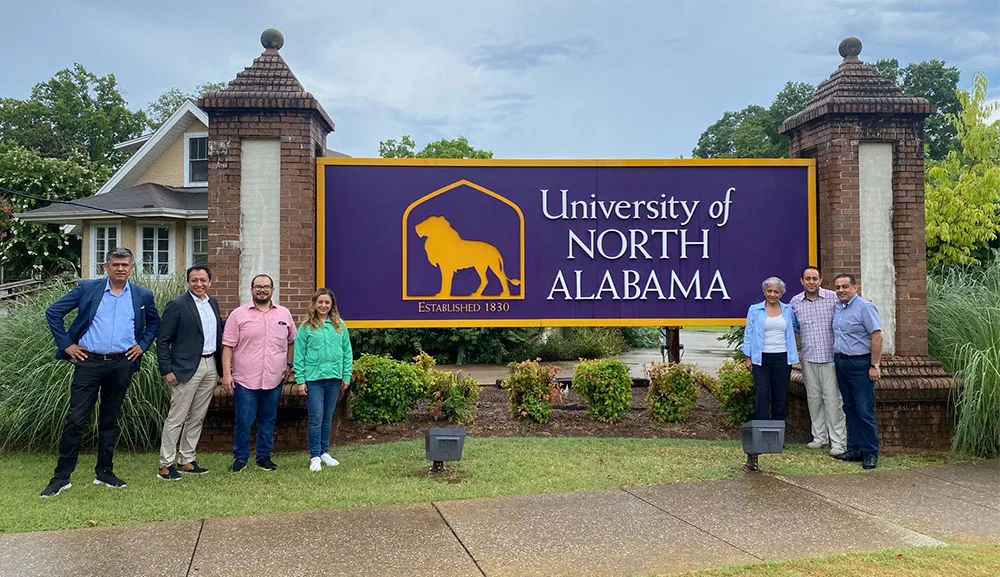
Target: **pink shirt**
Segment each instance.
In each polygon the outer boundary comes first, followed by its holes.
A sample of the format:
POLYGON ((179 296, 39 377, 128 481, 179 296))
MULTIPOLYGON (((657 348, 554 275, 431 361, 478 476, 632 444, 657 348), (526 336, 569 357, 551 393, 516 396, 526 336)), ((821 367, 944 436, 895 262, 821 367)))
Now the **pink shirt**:
POLYGON ((288 350, 294 341, 296 334, 296 327, 289 310, 282 306, 273 304, 267 311, 259 311, 252 302, 235 309, 226 320, 222 340, 222 344, 233 348, 233 380, 248 390, 270 390, 280 385, 288 360, 288 350))

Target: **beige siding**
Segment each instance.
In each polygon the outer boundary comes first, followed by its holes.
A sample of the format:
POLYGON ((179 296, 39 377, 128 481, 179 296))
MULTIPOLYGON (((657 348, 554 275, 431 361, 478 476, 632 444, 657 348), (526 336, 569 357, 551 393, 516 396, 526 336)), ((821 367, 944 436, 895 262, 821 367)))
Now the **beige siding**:
POLYGON ((181 276, 187 267, 188 252, 187 241, 187 221, 182 220, 178 220, 174 222, 174 271, 175 275, 181 276))
POLYGON ((89 278, 91 275, 91 255, 92 251, 91 244, 91 227, 86 221, 82 227, 81 246, 81 269, 80 274, 81 278, 89 278))
POLYGON ((149 167, 143 174, 133 181, 138 184, 147 182, 178 187, 184 185, 184 138, 180 137, 173 142, 149 167))

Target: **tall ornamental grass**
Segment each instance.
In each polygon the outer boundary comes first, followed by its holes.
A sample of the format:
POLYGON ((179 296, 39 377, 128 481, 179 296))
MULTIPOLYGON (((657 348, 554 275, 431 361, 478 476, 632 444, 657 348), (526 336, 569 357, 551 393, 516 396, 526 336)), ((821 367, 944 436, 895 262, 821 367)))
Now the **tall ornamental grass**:
MULTIPOLYGON (((74 286, 75 282, 51 284, 41 291, 11 305, 0 317, 0 451, 17 450, 56 450, 68 408, 73 367, 69 362, 54 359, 55 344, 45 320, 45 309, 74 286)), ((140 372, 133 376, 118 418, 121 429, 118 445, 133 449, 155 448, 159 445, 160 429, 169 407, 168 386, 158 373, 155 342, 143 356, 140 372)), ((134 277, 133 282, 154 291, 157 310, 161 313, 169 300, 187 289, 183 279, 156 282, 134 277)), ((96 438, 97 411, 96 407, 84 437, 86 447, 96 438)), ((75 317, 75 311, 66 317, 66 328, 75 317)))
POLYGON ((942 361, 946 369, 956 377, 956 426, 953 438, 953 450, 985 458, 1000 457, 1000 254, 995 253, 989 264, 979 268, 958 268, 931 275, 928 284, 929 347, 932 355, 942 361))

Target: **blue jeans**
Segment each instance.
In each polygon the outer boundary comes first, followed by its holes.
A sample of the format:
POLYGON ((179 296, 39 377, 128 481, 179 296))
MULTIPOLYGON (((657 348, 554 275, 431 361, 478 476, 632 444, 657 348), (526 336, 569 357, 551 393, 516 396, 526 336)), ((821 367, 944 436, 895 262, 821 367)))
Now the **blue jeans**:
POLYGON ((870 354, 849 358, 836 354, 835 362, 838 384, 842 396, 847 428, 847 448, 849 452, 855 451, 865 454, 878 455, 879 445, 874 407, 875 399, 875 383, 868 377, 871 360, 870 354))
POLYGON ((258 423, 255 454, 257 460, 270 457, 273 447, 273 440, 277 410, 282 390, 281 385, 269 390, 250 390, 236 382, 234 389, 235 426, 234 430, 233 455, 235 460, 245 462, 249 460, 250 439, 251 427, 254 421, 258 423))
POLYGON ((307 382, 307 397, 306 401, 308 412, 307 440, 310 458, 317 457, 328 452, 332 418, 340 392, 342 379, 323 379, 321 380, 307 382))

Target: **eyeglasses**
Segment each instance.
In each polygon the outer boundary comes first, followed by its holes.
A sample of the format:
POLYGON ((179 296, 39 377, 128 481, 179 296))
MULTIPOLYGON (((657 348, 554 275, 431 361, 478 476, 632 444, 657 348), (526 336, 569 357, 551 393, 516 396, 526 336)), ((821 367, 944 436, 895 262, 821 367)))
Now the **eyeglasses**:
POLYGON ((252 289, 256 291, 269 290, 273 288, 272 285, 254 285, 253 284, 252 289))

